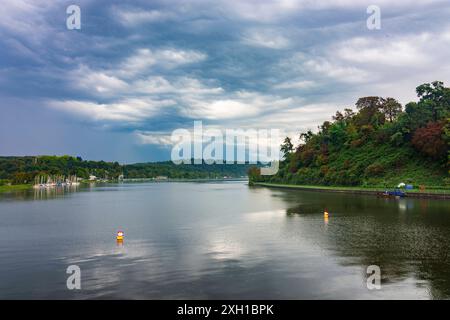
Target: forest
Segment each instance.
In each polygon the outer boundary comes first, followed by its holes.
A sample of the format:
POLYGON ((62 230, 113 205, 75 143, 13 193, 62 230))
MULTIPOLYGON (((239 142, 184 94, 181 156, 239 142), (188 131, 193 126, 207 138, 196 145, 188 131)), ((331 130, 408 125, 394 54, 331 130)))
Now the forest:
POLYGON ((0 157, 0 185, 8 185, 29 184, 34 182, 36 176, 76 176, 80 178, 87 179, 92 175, 104 180, 117 180, 122 174, 124 178, 154 178, 160 176, 164 176, 171 179, 201 179, 231 177, 233 178, 246 176, 249 169, 250 165, 226 164, 208 164, 192 165, 186 164, 176 165, 170 161, 160 162, 154 162, 122 165, 117 162, 93 161, 84 160, 80 157, 66 156, 35 156, 13 157, 0 157))
POLYGON ((249 173, 250 182, 262 182, 307 185, 380 187, 392 187, 401 182, 417 186, 440 187, 448 187, 450 128, 450 88, 444 86, 443 82, 436 81, 419 85, 416 89, 418 101, 408 103, 403 107, 395 98, 372 96, 359 98, 355 104, 356 110, 346 108, 342 111, 337 111, 330 121, 325 121, 314 133, 310 130, 299 134, 299 144, 294 146, 290 137, 286 137, 281 147, 282 159, 278 173, 273 176, 261 176, 258 168, 250 168, 249 173))

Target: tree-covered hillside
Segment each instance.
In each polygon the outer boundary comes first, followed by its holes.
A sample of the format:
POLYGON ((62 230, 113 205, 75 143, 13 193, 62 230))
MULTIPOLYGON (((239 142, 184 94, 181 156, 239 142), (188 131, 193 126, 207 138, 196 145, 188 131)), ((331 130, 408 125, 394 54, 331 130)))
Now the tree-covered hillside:
POLYGON ((208 164, 204 163, 195 165, 191 164, 183 164, 177 165, 170 161, 164 161, 166 162, 145 163, 126 165, 123 167, 124 176, 128 178, 135 178, 150 177, 165 176, 176 179, 214 178, 231 177, 242 177, 247 176, 247 172, 252 165, 246 164, 208 164))
POLYGON ((448 186, 448 154, 450 138, 450 88, 445 88, 442 82, 420 85, 416 90, 420 101, 408 103, 405 108, 393 98, 371 97, 360 98, 356 103, 356 112, 348 108, 341 112, 336 112, 331 121, 324 121, 316 134, 310 131, 300 134, 300 144, 295 147, 288 136, 280 147, 285 159, 281 160, 279 173, 274 176, 260 176, 259 170, 250 170, 249 174, 251 181, 313 185, 352 186, 393 186, 401 182, 427 186, 448 186))
POLYGON ((32 183, 36 176, 50 175, 67 176, 75 175, 78 177, 87 179, 91 175, 103 178, 113 179, 117 178, 121 175, 123 170, 121 165, 117 162, 93 161, 86 161, 79 157, 65 156, 26 156, 24 157, 0 157, 0 184, 12 183, 13 184, 21 184, 32 183))
POLYGON ((121 165, 117 162, 93 161, 88 161, 84 160, 79 157, 65 156, 27 156, 25 157, 0 157, 0 185, 9 184, 22 184, 33 183, 36 176, 75 176, 86 179, 91 175, 104 179, 117 179, 121 174, 126 178, 154 178, 160 176, 164 176, 174 179, 220 178, 225 176, 230 177, 239 177, 246 176, 250 166, 238 164, 212 164, 190 165, 188 164, 176 165, 170 161, 161 162, 121 165))

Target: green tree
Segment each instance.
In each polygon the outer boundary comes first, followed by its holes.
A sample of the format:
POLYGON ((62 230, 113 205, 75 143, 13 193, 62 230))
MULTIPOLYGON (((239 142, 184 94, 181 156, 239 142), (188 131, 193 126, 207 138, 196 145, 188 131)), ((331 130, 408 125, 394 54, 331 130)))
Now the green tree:
POLYGON ((309 130, 305 133, 301 133, 300 136, 300 140, 306 142, 304 143, 308 143, 310 140, 314 135, 312 131, 310 130, 309 130))
POLYGON ((382 100, 381 109, 384 114, 385 118, 390 122, 392 123, 398 116, 402 111, 402 106, 396 99, 392 98, 387 98, 382 100))
POLYGON ((294 147, 290 138, 288 137, 286 137, 281 145, 281 147, 280 149, 283 155, 284 159, 288 160, 289 159, 289 155, 293 152, 294 147))
POLYGON ((430 108, 424 107, 424 103, 409 102, 411 103, 406 104, 405 109, 405 119, 400 119, 405 122, 403 128, 407 130, 407 131, 412 133, 414 131, 418 128, 426 125, 430 121, 432 121, 432 114, 430 108))
POLYGON ((426 83, 419 86, 416 89, 417 94, 420 99, 419 103, 426 107, 430 109, 433 117, 432 120, 435 122, 444 117, 449 113, 450 109, 450 88, 445 88, 443 82, 439 81, 435 81, 431 83, 426 83))
POLYGON ((384 123, 384 115, 380 111, 382 107, 383 102, 383 98, 375 96, 365 97, 361 98, 356 102, 356 106, 359 112, 356 116, 356 122, 359 127, 366 125, 371 125, 378 126, 384 123))

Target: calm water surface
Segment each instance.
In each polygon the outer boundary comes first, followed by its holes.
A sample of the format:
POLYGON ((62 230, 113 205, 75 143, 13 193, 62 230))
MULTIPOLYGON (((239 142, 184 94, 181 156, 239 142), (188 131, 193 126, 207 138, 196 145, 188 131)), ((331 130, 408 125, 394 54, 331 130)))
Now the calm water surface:
POLYGON ((78 299, 94 298, 157 299, 179 298, 206 299, 408 299, 450 298, 450 205, 449 201, 404 199, 398 200, 361 196, 250 187, 244 182, 216 182, 212 183, 155 183, 123 184, 83 187, 73 190, 44 190, 0 195, 0 299, 43 299, 47 298, 78 299), (382 272, 382 290, 369 291, 366 286, 368 265, 379 265, 382 272), (70 291, 66 287, 66 268, 73 263, 81 268, 81 290, 70 291), (125 231, 124 245, 116 244, 115 233, 119 228, 125 231), (327 221, 323 216, 324 207, 331 213, 327 221))

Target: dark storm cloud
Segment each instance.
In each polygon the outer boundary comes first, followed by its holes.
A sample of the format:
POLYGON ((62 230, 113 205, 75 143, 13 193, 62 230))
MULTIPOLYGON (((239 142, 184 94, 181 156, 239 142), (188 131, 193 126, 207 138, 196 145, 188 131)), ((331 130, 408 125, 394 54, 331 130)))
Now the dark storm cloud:
POLYGON ((154 145, 164 144, 173 129, 183 127, 191 128, 193 119, 203 120, 205 126, 224 127, 277 127, 294 134, 307 128, 314 128, 338 109, 352 105, 360 95, 390 95, 398 98, 404 103, 414 98, 414 87, 423 82, 437 80, 448 81, 449 66, 446 62, 450 53, 450 4, 446 1, 433 0, 369 1, 213 1, 21 1, 3 2, 0 26, 0 105, 2 133, 0 154, 40 153, 33 142, 33 131, 23 128, 36 128, 45 138, 40 142, 42 153, 81 153, 88 157, 100 158, 94 145, 103 144, 102 151, 105 159, 119 158, 123 161, 140 161, 167 158, 167 150, 154 145), (81 30, 67 30, 65 9, 71 4, 80 5, 82 15, 81 30), (366 26, 367 8, 371 4, 379 5, 382 11, 382 30, 369 31, 366 26), (71 136, 64 134, 64 143, 53 133, 70 127, 71 136))

